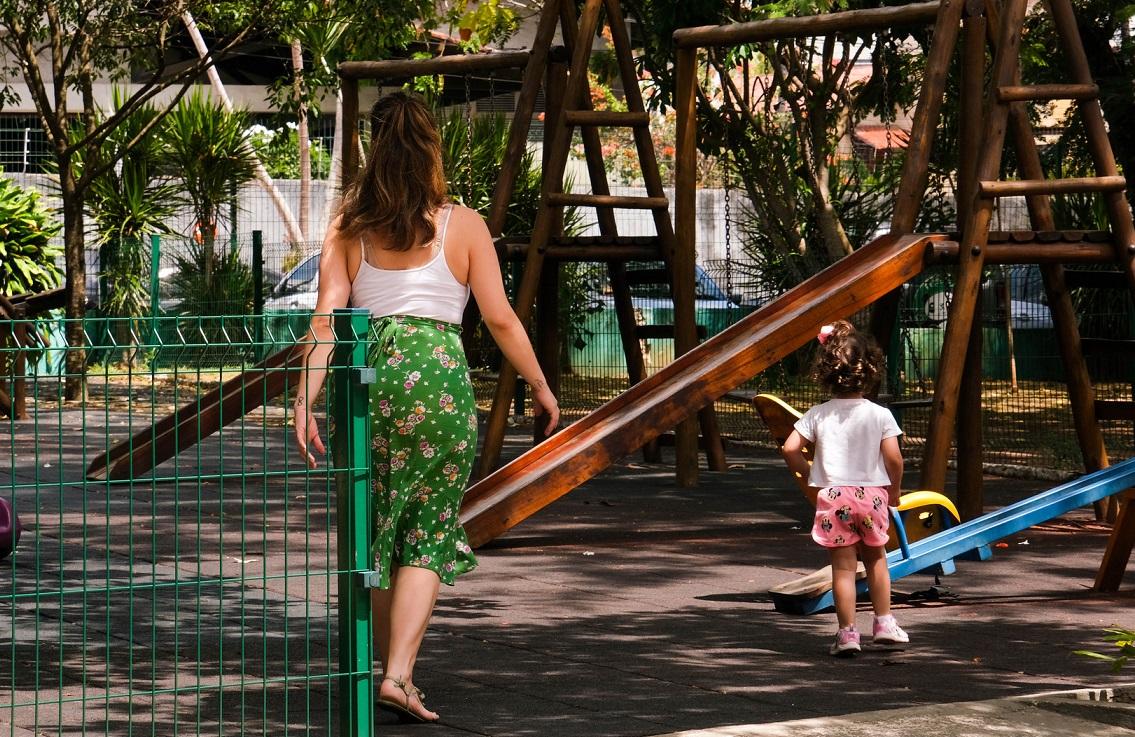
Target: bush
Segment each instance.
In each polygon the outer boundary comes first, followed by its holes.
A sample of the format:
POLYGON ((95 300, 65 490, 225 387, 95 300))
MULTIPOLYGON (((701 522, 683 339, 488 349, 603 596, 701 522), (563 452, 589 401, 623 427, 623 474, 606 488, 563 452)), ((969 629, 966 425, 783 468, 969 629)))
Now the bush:
POLYGON ((209 253, 211 246, 190 240, 187 255, 179 255, 176 259, 176 272, 170 281, 170 293, 178 302, 175 309, 178 314, 191 316, 237 315, 251 313, 253 305, 254 289, 252 269, 241 260, 238 246, 234 243, 225 251, 215 254, 209 253), (211 276, 206 274, 205 264, 208 257, 213 259, 211 276))
POLYGON ((64 253, 60 244, 52 244, 51 240, 61 228, 41 202, 37 193, 25 189, 9 179, 0 178, 0 293, 8 295, 46 291, 61 286, 63 273, 55 262, 64 253))

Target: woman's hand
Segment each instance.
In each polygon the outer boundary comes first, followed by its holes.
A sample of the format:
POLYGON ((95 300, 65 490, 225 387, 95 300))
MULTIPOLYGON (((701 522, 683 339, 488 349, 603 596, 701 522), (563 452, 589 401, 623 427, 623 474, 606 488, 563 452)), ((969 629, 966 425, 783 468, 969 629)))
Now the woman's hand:
POLYGON ((544 414, 548 414, 548 420, 544 432, 545 436, 550 436, 555 430, 559 422, 560 412, 556 398, 547 386, 541 382, 541 386, 535 389, 533 396, 535 416, 538 418, 544 414))
POLYGON ((294 409, 295 429, 298 451, 310 470, 317 467, 316 459, 310 450, 313 449, 322 455, 326 453, 325 447, 319 433, 315 418, 309 407, 303 402, 297 401, 294 409))

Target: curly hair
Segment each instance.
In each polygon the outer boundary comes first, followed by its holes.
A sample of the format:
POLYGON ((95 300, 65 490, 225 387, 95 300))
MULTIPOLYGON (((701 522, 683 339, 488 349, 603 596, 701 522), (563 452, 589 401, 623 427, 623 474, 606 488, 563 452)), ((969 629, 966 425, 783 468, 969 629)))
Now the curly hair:
POLYGON ((436 233, 432 216, 448 199, 442 160, 440 135, 432 112, 420 97, 399 90, 377 100, 370 113, 371 140, 366 165, 346 190, 340 210, 340 229, 347 235, 357 235, 369 231, 381 234, 391 250, 403 251, 433 240, 436 233))
POLYGON ((841 320, 833 324, 816 355, 812 369, 812 378, 834 394, 868 393, 876 387, 880 379, 884 358, 882 351, 872 337, 861 333, 849 321, 841 320))

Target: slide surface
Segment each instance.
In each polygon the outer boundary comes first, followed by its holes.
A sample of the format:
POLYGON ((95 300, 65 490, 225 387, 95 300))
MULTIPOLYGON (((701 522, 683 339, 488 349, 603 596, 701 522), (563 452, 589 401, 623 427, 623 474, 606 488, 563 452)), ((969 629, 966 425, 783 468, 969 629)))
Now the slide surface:
POLYGON ((252 368, 228 380, 221 386, 184 405, 152 426, 117 444, 91 461, 86 473, 88 480, 123 480, 136 478, 214 433, 295 386, 299 380, 303 352, 297 344, 273 354, 252 368))
MULTIPOLYGON (((1022 500, 912 543, 909 547, 909 557, 900 550, 892 551, 887 558, 892 581, 942 562, 961 556, 1031 527, 1135 486, 1135 457, 1067 482, 1050 490, 1022 500)), ((833 605, 830 591, 818 596, 799 597, 779 594, 772 590, 776 610, 789 613, 807 614, 823 610, 833 605)))
POLYGON ((822 325, 857 312, 921 273, 929 244, 946 236, 888 234, 875 240, 752 313, 594 411, 467 489, 461 518, 473 546, 486 543, 668 429, 812 340, 822 325))

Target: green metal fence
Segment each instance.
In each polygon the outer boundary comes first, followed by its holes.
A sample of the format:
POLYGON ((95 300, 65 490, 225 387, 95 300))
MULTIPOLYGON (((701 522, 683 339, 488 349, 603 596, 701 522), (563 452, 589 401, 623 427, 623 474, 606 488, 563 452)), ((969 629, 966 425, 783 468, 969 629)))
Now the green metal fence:
POLYGON ((69 326, 29 320, 23 344, 15 345, 10 323, 0 324, 0 381, 5 395, 22 400, 26 417, 0 417, 0 494, 12 500, 24 530, 13 553, 0 561, 0 735, 372 734, 370 604, 361 574, 369 568, 366 358, 368 317, 352 310, 334 316, 338 347, 332 369, 332 456, 310 471, 295 453, 286 392, 277 392, 288 369, 256 366, 268 353, 297 339, 293 327, 249 316, 180 322, 173 318, 97 322, 98 343, 88 329, 85 399, 69 399, 68 349, 47 338, 69 326), (190 419, 155 437, 148 429, 181 406, 190 419), (224 402, 212 406, 213 391, 229 382, 224 402), (183 449, 166 460, 161 449, 169 444, 183 449), (210 435, 210 417, 225 425, 210 435))

